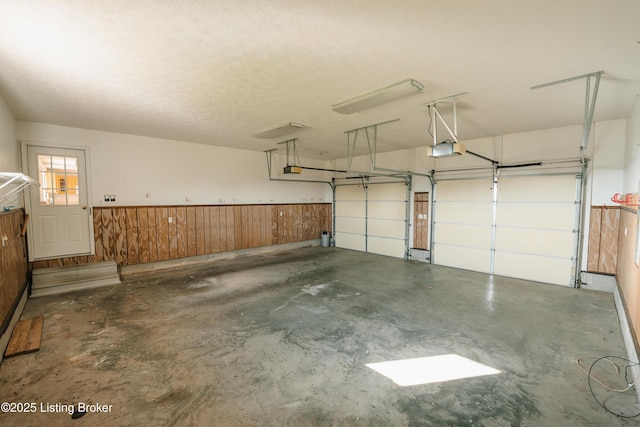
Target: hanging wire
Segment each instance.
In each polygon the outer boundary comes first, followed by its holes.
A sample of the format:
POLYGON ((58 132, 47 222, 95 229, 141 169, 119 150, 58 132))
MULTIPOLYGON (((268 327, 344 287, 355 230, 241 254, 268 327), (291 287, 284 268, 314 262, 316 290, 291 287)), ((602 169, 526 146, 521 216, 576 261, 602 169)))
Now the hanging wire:
MULTIPOLYGON (((640 412, 632 415, 625 415, 624 413, 616 412, 610 409, 597 397, 593 387, 592 381, 594 381, 607 390, 613 392, 624 394, 630 391, 635 391, 636 385, 640 377, 640 371, 634 379, 631 373, 631 369, 640 365, 640 364, 624 358, 616 356, 586 356, 576 360, 577 364, 582 371, 588 375, 588 384, 590 392, 598 404, 608 412, 621 418, 635 418, 640 416, 640 412), (593 374, 593 368, 601 361, 605 361, 613 366, 617 374, 621 374, 621 368, 624 368, 624 380, 628 387, 620 388, 616 388, 608 385, 602 380, 598 378, 593 374), (590 358, 596 359, 587 370, 582 366, 581 361, 590 358), (621 366, 615 363, 614 360, 619 360, 627 363, 621 366)), ((632 394, 635 398, 635 393, 632 394)))

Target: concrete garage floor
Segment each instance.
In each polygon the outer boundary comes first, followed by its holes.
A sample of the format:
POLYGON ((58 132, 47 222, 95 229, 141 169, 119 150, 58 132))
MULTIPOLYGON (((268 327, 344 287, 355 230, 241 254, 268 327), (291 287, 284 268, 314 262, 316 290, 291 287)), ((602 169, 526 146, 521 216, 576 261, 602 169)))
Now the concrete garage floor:
MULTIPOLYGON (((590 394, 586 376, 574 362, 581 356, 625 355, 612 295, 527 282, 338 249, 314 247, 285 252, 242 257, 193 267, 127 276, 121 285, 29 301, 22 318, 45 315, 42 350, 5 360, 0 368, 0 401, 37 403, 37 413, 0 414, 0 425, 155 426, 169 425, 222 426, 587 426, 638 425, 637 421, 620 419, 601 408, 590 394), (453 353, 500 370, 500 374, 439 383, 401 387, 365 364, 453 353), (109 413, 89 413, 78 419, 47 405, 78 403, 112 405, 109 413), (52 411, 41 412, 41 403, 52 411)), ((637 408, 628 405, 628 414, 637 408)))

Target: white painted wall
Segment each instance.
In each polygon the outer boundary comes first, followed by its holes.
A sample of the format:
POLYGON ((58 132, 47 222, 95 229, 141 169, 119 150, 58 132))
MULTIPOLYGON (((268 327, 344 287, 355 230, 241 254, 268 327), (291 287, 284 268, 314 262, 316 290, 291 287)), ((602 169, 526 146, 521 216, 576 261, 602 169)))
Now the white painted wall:
MULTIPOLYGON (((19 155, 16 132, 16 120, 13 114, 8 107, 2 97, 0 97, 0 172, 20 172, 19 155)), ((0 209, 6 206, 23 207, 24 203, 22 197, 17 196, 4 201, 0 209)))
POLYGON ((640 179, 640 97, 636 97, 634 105, 627 121, 624 161, 623 192, 628 193, 637 192, 640 179))
POLYGON ((588 144, 587 156, 590 161, 588 165, 585 196, 583 205, 584 215, 582 246, 582 262, 580 267, 582 271, 586 271, 587 265, 588 241, 590 218, 590 206, 620 206, 610 200, 614 194, 622 192, 626 119, 598 122, 593 125, 591 134, 593 139, 588 144))
MULTIPOLYGON (((625 148, 625 154, 623 186, 624 193, 634 193, 640 198, 640 94, 635 99, 634 105, 627 121, 625 148)), ((635 249, 635 256, 636 264, 640 266, 640 208, 638 208, 637 215, 638 222, 635 249)))
MULTIPOLYGON (((22 142, 47 144, 64 146, 68 145, 89 147, 91 164, 90 171, 92 182, 92 201, 94 206, 116 206, 217 204, 330 202, 332 198, 329 185, 314 183, 288 183, 269 181, 266 160, 264 153, 162 139, 29 122, 17 121, 17 136, 22 142), (104 202, 104 194, 116 194, 116 203, 104 202)), ((326 174, 305 170, 302 175, 294 177, 302 179, 326 179, 326 174)), ((307 166, 326 167, 325 162, 305 161, 307 166)), ((279 163, 274 166, 274 172, 281 172, 282 158, 278 158, 279 163)))
POLYGON ((626 120, 622 119, 596 123, 592 129, 594 136, 593 153, 591 158, 590 177, 587 198, 590 199, 589 205, 600 205, 617 206, 611 199, 613 194, 623 192, 623 172, 625 157, 625 134, 626 120))
POLYGON ((549 161, 565 159, 577 159, 581 156, 579 148, 582 142, 583 126, 581 125, 570 126, 504 135, 502 143, 502 157, 501 161, 505 164, 513 164, 540 161, 549 161))
POLYGON ((16 135, 16 120, 13 114, 9 109, 2 97, 0 97, 0 171, 7 172, 20 172, 17 140, 16 135))

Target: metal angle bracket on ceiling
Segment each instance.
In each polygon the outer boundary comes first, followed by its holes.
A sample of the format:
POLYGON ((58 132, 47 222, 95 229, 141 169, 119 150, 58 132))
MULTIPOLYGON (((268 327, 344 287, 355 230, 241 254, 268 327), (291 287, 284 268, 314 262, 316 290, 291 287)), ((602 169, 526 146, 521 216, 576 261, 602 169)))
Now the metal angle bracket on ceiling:
POLYGON ((533 90, 582 79, 586 79, 585 98, 585 104, 583 130, 583 139, 581 149, 585 150, 587 147, 592 125, 596 102, 600 80, 604 70, 572 77, 560 80, 533 86, 529 89, 533 90), (595 79, 593 90, 591 87, 591 78, 595 79))
POLYGON ((458 142, 457 129, 457 97, 467 94, 469 92, 463 92, 457 94, 423 103, 422 105, 426 107, 429 111, 431 123, 430 128, 430 132, 433 137, 433 145, 437 145, 437 123, 436 118, 439 119, 442 124, 449 133, 453 139, 453 142, 458 142), (453 106, 453 130, 448 125, 440 113, 437 108, 437 104, 446 101, 451 101, 453 106))
POLYGON ((298 138, 294 138, 285 141, 279 142, 277 145, 286 144, 286 165, 284 169, 284 174, 289 174, 293 173, 296 174, 300 174, 302 170, 297 150, 296 142, 298 138), (293 163, 289 162, 291 157, 293 163))
POLYGON ((371 165, 373 171, 375 168, 375 164, 377 148, 377 128, 382 125, 398 121, 400 119, 393 119, 387 121, 381 122, 350 130, 344 132, 347 136, 347 171, 351 172, 351 168, 359 133, 360 131, 364 131, 366 137, 371 165), (369 132, 370 128, 373 134, 370 136, 369 132))
MULTIPOLYGON (((268 175, 270 181, 295 182, 316 183, 320 183, 327 184, 333 188, 334 188, 334 184, 330 181, 316 180, 291 179, 275 178, 272 175, 272 160, 273 152, 277 151, 277 149, 272 149, 266 150, 264 152, 266 156, 268 175)), ((305 167, 300 167, 301 170, 305 167)))

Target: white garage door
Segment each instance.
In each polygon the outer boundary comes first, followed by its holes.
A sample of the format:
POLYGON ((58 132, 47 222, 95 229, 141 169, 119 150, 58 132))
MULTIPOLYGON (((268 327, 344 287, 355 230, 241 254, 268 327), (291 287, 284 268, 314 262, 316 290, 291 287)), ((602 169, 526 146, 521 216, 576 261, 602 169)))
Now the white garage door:
POLYGON ((493 192, 490 178, 443 181, 437 181, 434 203, 433 261, 435 264, 489 273, 491 261, 491 241, 493 192))
POLYGON ((498 186, 498 194, 494 270, 495 274, 555 284, 573 286, 574 261, 577 233, 576 214, 578 181, 575 175, 559 175, 557 176, 529 176, 501 177, 498 186))
POLYGON ((335 216, 335 222, 334 239, 336 247, 361 251, 366 251, 366 195, 364 186, 337 186, 335 189, 335 204, 334 208, 335 216))
POLYGON ((407 211, 407 186, 403 183, 382 183, 378 184, 368 184, 366 189, 361 186, 336 186, 335 221, 335 243, 337 247, 374 253, 401 258, 405 258, 407 239, 406 221, 407 211))

